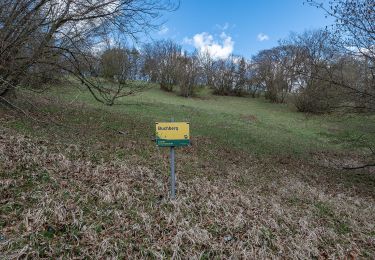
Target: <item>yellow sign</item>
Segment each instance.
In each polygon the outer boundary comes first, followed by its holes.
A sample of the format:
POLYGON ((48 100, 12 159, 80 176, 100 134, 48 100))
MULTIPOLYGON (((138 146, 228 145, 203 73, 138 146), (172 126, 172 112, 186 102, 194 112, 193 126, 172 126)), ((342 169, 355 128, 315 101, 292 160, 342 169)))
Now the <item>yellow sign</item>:
POLYGON ((158 146, 185 146, 190 144, 190 140, 189 123, 187 122, 157 122, 156 125, 156 142, 158 146))

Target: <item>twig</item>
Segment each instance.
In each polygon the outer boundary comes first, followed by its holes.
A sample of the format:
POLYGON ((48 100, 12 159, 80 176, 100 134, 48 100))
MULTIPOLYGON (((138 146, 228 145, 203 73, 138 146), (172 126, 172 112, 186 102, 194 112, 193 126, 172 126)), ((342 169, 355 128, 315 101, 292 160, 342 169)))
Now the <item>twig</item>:
MULTIPOLYGON (((0 96, 1 101, 2 100, 10 106, 15 109, 19 111, 27 117, 37 122, 43 123, 47 125, 48 121, 40 120, 36 118, 29 113, 17 106, 8 100, 3 97, 0 96)), ((74 129, 68 126, 54 121, 48 114, 44 113, 43 113, 48 119, 48 120, 54 124, 71 129, 74 129)), ((24 100, 32 106, 37 110, 38 110, 38 108, 30 102, 28 100, 24 100)))
POLYGON ((343 167, 343 169, 350 170, 361 169, 369 167, 375 167, 375 164, 367 164, 365 165, 353 167, 343 167))
POLYGON ((17 106, 13 104, 13 103, 1 96, 0 95, 1 100, 2 100, 6 103, 13 108, 18 110, 26 116, 30 116, 32 119, 32 116, 31 116, 26 112, 17 106))
POLYGON ((73 104, 78 98, 79 97, 81 93, 78 93, 74 99, 73 98, 71 102, 69 102, 69 105, 73 104))

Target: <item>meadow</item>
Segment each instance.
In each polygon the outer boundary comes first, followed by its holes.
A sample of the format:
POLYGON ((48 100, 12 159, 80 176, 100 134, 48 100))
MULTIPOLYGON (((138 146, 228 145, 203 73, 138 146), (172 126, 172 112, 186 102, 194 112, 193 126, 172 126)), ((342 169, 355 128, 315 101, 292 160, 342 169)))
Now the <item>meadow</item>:
MULTIPOLYGON (((343 151, 347 149, 352 150, 353 146, 357 148, 361 147, 365 148, 375 142, 375 117, 371 115, 336 114, 326 115, 310 115, 296 112, 292 105, 282 104, 273 104, 262 99, 254 99, 245 97, 213 96, 207 88, 200 89, 195 98, 186 98, 178 96, 177 93, 160 91, 155 84, 149 89, 141 93, 118 100, 117 104, 111 107, 99 104, 93 100, 89 93, 83 91, 78 94, 75 90, 57 94, 68 101, 78 99, 97 108, 126 115, 135 119, 141 124, 146 124, 149 135, 156 121, 169 121, 172 117, 176 121, 189 121, 192 125, 193 136, 203 136, 213 139, 217 142, 237 149, 241 149, 258 155, 273 154, 306 155, 310 152, 326 150, 331 151, 343 151)), ((121 125, 114 125, 113 127, 121 128, 121 125)))
POLYGON ((370 115, 342 114, 310 115, 296 112, 291 105, 273 104, 261 99, 212 95, 209 89, 200 89, 195 97, 183 98, 172 92, 163 92, 155 85, 136 95, 122 98, 112 107, 95 102, 88 92, 74 84, 50 90, 42 96, 33 92, 23 91, 16 100, 19 111, 4 107, 0 108, 0 175, 1 185, 0 228, 0 253, 4 258, 33 257, 121 258, 127 256, 147 258, 205 259, 218 258, 335 258, 356 257, 371 258, 375 256, 375 177, 373 169, 346 170, 342 167, 363 165, 368 159, 369 149, 375 142, 375 117, 370 115), (156 147, 154 141, 155 121, 168 121, 172 118, 176 121, 189 121, 191 125, 192 146, 176 149, 178 187, 177 200, 169 200, 169 149, 156 147))

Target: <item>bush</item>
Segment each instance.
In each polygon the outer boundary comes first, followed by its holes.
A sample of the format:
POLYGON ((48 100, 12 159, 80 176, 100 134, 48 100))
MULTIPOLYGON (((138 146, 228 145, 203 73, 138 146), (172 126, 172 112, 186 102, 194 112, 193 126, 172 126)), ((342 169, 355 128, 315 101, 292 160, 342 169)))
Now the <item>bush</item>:
POLYGON ((316 82, 311 84, 304 88, 302 88, 295 93, 293 98, 293 102, 299 112, 312 113, 323 113, 332 112, 337 106, 340 101, 340 97, 334 87, 324 82, 316 82))

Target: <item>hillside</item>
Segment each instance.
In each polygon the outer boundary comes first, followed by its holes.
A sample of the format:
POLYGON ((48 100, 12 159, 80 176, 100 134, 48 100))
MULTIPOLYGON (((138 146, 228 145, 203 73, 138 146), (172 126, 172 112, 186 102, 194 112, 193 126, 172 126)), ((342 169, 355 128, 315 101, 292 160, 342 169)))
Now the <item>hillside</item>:
POLYGON ((35 93, 23 92, 16 102, 28 117, 13 109, 0 107, 0 202, 0 253, 3 258, 36 257, 104 258, 108 257, 123 258, 130 255, 134 258, 188 258, 199 259, 222 258, 335 258, 354 257, 373 258, 375 254, 375 175, 371 169, 343 170, 342 166, 356 166, 366 162, 366 147, 375 141, 375 118, 371 116, 329 115, 307 115, 295 112, 291 106, 270 104, 261 99, 213 96, 204 88, 196 97, 187 99, 161 91, 154 86, 144 93, 124 98, 112 107, 97 104, 88 93, 77 88, 53 89, 42 97, 35 93), (177 199, 171 202, 168 196, 169 157, 168 149, 156 147, 153 141, 154 122, 171 119, 191 121, 192 146, 176 150, 178 188, 177 199))

